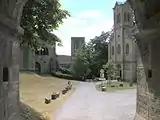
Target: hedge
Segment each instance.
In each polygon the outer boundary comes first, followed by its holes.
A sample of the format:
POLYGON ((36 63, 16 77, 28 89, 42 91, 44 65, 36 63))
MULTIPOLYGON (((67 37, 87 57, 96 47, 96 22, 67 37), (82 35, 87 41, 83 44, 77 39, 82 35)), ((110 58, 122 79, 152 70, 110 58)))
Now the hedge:
POLYGON ((77 78, 73 76, 68 74, 64 74, 60 72, 55 72, 51 74, 53 75, 52 76, 65 79, 72 80, 77 80, 77 78))
POLYGON ((62 74, 71 74, 71 71, 70 70, 66 68, 60 67, 59 70, 62 74))

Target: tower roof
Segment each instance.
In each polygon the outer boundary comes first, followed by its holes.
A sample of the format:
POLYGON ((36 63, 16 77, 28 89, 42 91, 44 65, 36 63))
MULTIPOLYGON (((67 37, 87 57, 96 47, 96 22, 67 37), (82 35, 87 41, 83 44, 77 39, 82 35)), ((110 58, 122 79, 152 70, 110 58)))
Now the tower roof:
POLYGON ((115 4, 113 10, 116 6, 120 6, 123 5, 128 1, 122 2, 117 1, 115 4))

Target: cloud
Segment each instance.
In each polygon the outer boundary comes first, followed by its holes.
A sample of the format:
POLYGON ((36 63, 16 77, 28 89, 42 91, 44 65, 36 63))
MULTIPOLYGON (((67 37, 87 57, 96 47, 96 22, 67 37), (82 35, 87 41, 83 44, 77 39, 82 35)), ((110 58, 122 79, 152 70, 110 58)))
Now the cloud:
POLYGON ((65 20, 64 21, 63 26, 62 24, 56 32, 55 30, 55 34, 62 40, 63 47, 58 47, 57 45, 56 52, 57 54, 70 55, 71 47, 71 40, 70 40, 72 36, 75 37, 85 37, 85 41, 88 42, 90 39, 95 37, 96 36, 101 35, 99 34, 103 31, 109 31, 113 24, 112 18, 106 18, 106 16, 103 12, 96 10, 85 10, 87 11, 83 11, 65 20))

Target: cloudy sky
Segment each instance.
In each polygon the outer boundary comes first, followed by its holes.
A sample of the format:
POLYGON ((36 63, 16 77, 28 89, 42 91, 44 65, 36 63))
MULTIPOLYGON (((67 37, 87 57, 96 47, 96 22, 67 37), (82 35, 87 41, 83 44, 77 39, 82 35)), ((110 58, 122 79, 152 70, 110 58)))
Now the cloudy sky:
MULTIPOLYGON (((94 36, 99 36, 102 31, 106 31, 110 30, 113 25, 113 10, 112 8, 114 7, 116 0, 60 0, 62 7, 63 8, 69 11, 71 15, 72 16, 64 20, 64 22, 55 33, 62 41, 63 46, 62 47, 58 47, 57 45, 56 52, 59 55, 70 55, 71 53, 71 48, 70 50, 71 44, 71 39, 70 41, 71 36, 76 37, 85 37, 85 41, 87 42, 92 38, 94 38, 94 36)), ((119 0, 121 2, 126 0, 119 0)))

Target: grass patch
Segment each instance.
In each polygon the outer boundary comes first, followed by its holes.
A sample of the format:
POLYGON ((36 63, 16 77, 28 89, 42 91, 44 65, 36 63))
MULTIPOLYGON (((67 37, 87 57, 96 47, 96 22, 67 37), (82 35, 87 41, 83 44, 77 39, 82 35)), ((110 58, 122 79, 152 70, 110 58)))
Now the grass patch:
POLYGON ((128 82, 116 82, 109 84, 105 83, 97 85, 96 88, 100 91, 102 91, 102 87, 106 87, 106 91, 113 91, 122 90, 131 89, 135 89, 136 88, 136 84, 132 83, 132 85, 128 82))
POLYGON ((47 113, 53 118, 56 111, 64 102, 73 92, 74 91, 76 86, 78 82, 74 81, 72 81, 73 87, 71 91, 70 91, 65 95, 61 95, 57 100, 53 101, 49 104, 45 104, 44 101, 45 97, 50 97, 53 92, 60 92, 61 94, 61 91, 66 85, 68 81, 68 80, 57 78, 50 76, 40 76, 35 74, 25 73, 24 72, 20 74, 20 97, 22 102, 28 105, 32 108, 33 108, 38 112, 44 114, 42 113, 47 113))

